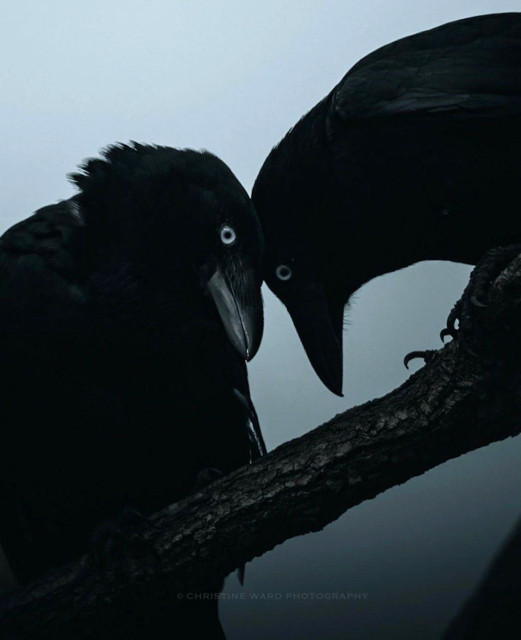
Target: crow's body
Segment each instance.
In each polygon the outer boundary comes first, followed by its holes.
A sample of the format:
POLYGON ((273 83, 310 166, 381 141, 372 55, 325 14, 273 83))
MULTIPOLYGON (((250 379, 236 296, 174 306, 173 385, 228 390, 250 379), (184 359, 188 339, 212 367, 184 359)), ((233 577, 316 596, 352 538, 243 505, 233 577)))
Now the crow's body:
POLYGON ((343 309, 351 294, 369 279, 422 260, 437 259, 475 263, 488 248, 521 239, 521 220, 517 205, 521 168, 521 14, 499 14, 458 21, 393 43, 361 59, 325 99, 300 120, 266 159, 254 186, 253 199, 263 226, 266 240, 266 280, 270 287, 286 304, 317 373, 333 391, 341 390, 341 340, 343 309), (283 277, 277 277, 277 268, 283 265, 292 270, 279 272, 283 277))
MULTIPOLYGON (((85 547, 90 532, 103 517, 115 516, 125 505, 134 505, 145 513, 153 513, 189 492, 201 468, 214 467, 226 473, 249 461, 249 442, 242 409, 232 392, 247 374, 219 325, 219 318, 205 326, 204 319, 212 309, 190 303, 182 290, 165 290, 164 306, 155 306, 146 293, 157 285, 125 268, 123 274, 116 266, 116 273, 99 273, 100 291, 88 282, 90 301, 59 310, 55 305, 50 316, 45 299, 41 308, 34 307, 26 325, 14 318, 15 329, 3 325, 2 356, 3 371, 2 400, 4 444, 8 467, 12 466, 13 497, 20 493, 19 514, 35 547, 37 562, 59 564, 85 547), (103 290, 110 277, 118 288, 122 278, 135 285, 138 277, 142 295, 131 301, 119 299, 120 290, 103 290), (129 314, 123 325, 119 313, 129 314)), ((24 316, 28 309, 22 283, 10 280, 21 297, 11 300, 24 316)), ((25 549, 18 562, 9 554, 15 568, 22 562, 32 575, 35 564, 25 549)), ((38 283, 45 298, 49 292, 47 281, 38 283)), ((17 523, 16 511, 5 525, 17 523)), ((16 546, 22 540, 18 531, 13 541, 16 546)))
POLYGON ((263 448, 253 444, 244 403, 237 400, 236 389, 249 401, 246 365, 231 344, 207 285, 216 268, 228 272, 233 290, 233 269, 252 290, 239 291, 238 309, 251 304, 260 315, 260 238, 258 224, 249 199, 227 167, 210 154, 137 146, 109 150, 106 161, 92 161, 78 181, 82 192, 73 199, 43 209, 6 232, 0 241, 0 290, 2 445, 2 519, 0 538, 14 571, 23 581, 85 552, 92 532, 103 519, 117 517, 121 510, 131 505, 147 516, 192 491, 199 471, 210 466, 226 474, 261 454, 263 448), (218 232, 222 224, 233 224, 238 238, 235 247, 222 247, 218 232), (247 272, 258 273, 248 284, 247 272))

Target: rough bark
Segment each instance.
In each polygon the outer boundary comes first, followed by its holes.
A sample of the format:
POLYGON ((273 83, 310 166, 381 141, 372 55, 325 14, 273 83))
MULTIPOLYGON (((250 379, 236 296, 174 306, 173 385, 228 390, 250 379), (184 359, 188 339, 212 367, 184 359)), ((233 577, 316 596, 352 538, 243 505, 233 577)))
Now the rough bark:
POLYGON ((137 566, 126 579, 104 580, 84 559, 47 575, 42 580, 8 597, 0 607, 0 626, 6 638, 56 638, 69 630, 88 629, 92 620, 103 620, 118 603, 166 581, 171 593, 193 591, 206 583, 209 575, 223 575, 293 536, 319 530, 352 506, 456 456, 521 432, 521 376, 519 366, 521 327, 521 259, 515 259, 490 288, 489 307, 464 307, 461 340, 455 340, 434 355, 429 364, 388 395, 347 411, 300 438, 284 444, 253 465, 241 469, 154 516, 142 535, 153 543, 161 560, 150 574, 137 566))

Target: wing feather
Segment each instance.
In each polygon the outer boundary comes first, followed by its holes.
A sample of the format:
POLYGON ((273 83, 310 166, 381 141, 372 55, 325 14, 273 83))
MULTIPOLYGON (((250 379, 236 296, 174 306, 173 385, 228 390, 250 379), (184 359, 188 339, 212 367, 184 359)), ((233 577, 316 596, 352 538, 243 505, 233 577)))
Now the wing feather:
POLYGON ((436 114, 507 115, 521 112, 521 13, 509 13, 474 17, 458 21, 396 41, 377 50, 364 58, 353 67, 332 92, 332 112, 342 119, 372 118, 408 114, 436 114))

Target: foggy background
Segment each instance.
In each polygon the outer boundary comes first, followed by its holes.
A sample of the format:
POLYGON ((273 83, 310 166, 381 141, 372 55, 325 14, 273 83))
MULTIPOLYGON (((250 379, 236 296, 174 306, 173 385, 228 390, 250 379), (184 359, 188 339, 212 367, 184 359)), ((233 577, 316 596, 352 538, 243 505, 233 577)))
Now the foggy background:
MULTIPOLYGON (((181 147, 206 148, 226 161, 249 192, 265 156, 297 119, 319 101, 360 57, 395 39, 451 20, 484 13, 521 10, 520 0, 406 0, 320 1, 181 0, 138 2, 49 0, 42 2, 21 0, 2 7, 0 19, 1 232, 36 209, 74 194, 65 177, 84 158, 95 155, 107 144, 132 140, 181 147)), ((323 531, 289 541, 248 565, 244 589, 230 576, 220 614, 229 640, 244 638, 437 638, 469 593, 520 514, 521 441, 518 437, 463 456, 353 509, 323 531), (350 600, 310 600, 310 593, 350 593, 350 600)), ((283 306, 265 289, 266 327, 262 348, 249 367, 252 392, 269 449, 301 434, 343 410, 392 390, 409 375, 402 365, 402 356, 412 349, 437 348, 447 314, 466 284, 470 267, 430 261, 375 280, 359 291, 348 313, 345 334, 345 399, 336 398, 322 386, 310 367, 283 306)))

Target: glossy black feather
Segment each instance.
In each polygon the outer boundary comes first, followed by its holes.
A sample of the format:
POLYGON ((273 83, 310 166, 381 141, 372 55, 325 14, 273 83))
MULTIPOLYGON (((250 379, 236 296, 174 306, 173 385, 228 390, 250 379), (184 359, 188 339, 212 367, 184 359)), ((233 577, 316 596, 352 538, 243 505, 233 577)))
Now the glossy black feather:
POLYGON ((288 308, 313 365, 327 386, 339 394, 341 385, 342 309, 352 293, 371 278, 429 258, 475 263, 489 247, 517 242, 521 234, 518 206, 521 165, 521 13, 510 13, 475 17, 451 23, 389 44, 361 60, 319 104, 300 120, 265 160, 255 183, 252 196, 264 230, 266 244, 265 277, 268 285, 288 308), (293 277, 283 282, 277 275, 277 266, 290 265, 293 277))
POLYGON ((252 448, 249 419, 235 393, 238 388, 251 404, 245 364, 230 344, 204 283, 219 262, 218 223, 222 219, 235 221, 240 239, 234 254, 257 271, 260 291, 260 237, 255 214, 248 197, 228 168, 211 154, 135 145, 109 149, 103 160, 90 161, 75 179, 82 191, 71 200, 48 206, 8 230, 0 240, 0 306, 2 439, 0 539, 14 570, 23 581, 85 552, 93 529, 105 518, 112 518, 130 504, 147 516, 192 491, 199 471, 210 466, 227 473, 264 453, 263 444, 252 448))
POLYGON ((364 58, 353 67, 335 89, 332 96, 332 112, 342 118, 363 118, 418 113, 461 112, 467 115, 504 115, 519 113, 521 106, 521 18, 515 13, 468 18, 399 40, 381 48, 364 58))

